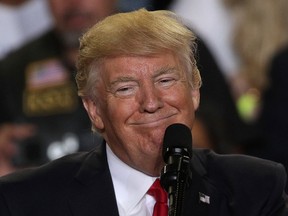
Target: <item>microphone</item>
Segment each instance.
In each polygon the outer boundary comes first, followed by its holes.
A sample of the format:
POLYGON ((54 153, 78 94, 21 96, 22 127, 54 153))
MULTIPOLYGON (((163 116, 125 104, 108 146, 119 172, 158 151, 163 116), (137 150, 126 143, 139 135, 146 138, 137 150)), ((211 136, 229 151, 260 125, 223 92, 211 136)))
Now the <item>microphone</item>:
POLYGON ((192 174, 189 168, 190 161, 192 157, 192 136, 191 131, 185 124, 176 123, 168 126, 165 132, 163 142, 163 159, 166 164, 161 172, 160 181, 161 184, 168 194, 169 200, 169 216, 178 216, 182 215, 182 205, 184 198, 184 193, 185 189, 188 184, 188 179, 192 179, 192 174))

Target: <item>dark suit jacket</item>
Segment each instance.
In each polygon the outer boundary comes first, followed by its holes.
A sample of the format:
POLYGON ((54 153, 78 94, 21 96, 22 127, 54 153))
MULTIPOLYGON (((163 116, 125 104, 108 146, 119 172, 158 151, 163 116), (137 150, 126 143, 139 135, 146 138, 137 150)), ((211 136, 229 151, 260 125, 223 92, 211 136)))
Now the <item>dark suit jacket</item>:
MULTIPOLYGON (((0 216, 102 216, 114 216, 118 215, 117 205, 107 161, 105 146, 88 153, 79 153, 59 159, 41 167, 18 172, 0 179, 0 216)), ((225 216, 230 215, 241 216, 288 215, 284 211, 284 199, 283 190, 286 178, 283 166, 276 163, 244 156, 218 155, 208 150, 194 150, 191 166, 193 174, 191 186, 186 190, 184 205, 184 215, 203 216, 225 216), (199 192, 210 197, 210 204, 199 201, 199 192)))

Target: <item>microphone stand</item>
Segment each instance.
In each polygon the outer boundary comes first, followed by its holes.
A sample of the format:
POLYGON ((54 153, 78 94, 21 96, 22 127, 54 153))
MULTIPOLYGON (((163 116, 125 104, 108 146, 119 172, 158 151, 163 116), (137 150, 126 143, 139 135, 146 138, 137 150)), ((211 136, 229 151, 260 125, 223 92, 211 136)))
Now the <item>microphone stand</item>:
POLYGON ((192 178, 192 174, 190 171, 189 167, 190 157, 181 155, 175 159, 175 155, 172 162, 170 159, 170 164, 168 160, 168 164, 164 167, 162 171, 160 180, 161 184, 164 188, 168 194, 169 202, 169 207, 168 216, 182 216, 184 196, 185 189, 187 184, 188 184, 188 177, 192 178))

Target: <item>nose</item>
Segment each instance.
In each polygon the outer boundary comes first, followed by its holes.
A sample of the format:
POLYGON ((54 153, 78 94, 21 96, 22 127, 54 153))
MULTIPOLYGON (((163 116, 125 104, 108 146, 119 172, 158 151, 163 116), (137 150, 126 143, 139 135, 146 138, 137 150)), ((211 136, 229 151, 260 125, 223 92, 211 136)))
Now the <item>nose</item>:
POLYGON ((151 113, 155 112, 159 109, 163 107, 163 101, 161 96, 161 92, 156 88, 152 85, 150 85, 142 88, 140 95, 140 112, 144 112, 151 113))

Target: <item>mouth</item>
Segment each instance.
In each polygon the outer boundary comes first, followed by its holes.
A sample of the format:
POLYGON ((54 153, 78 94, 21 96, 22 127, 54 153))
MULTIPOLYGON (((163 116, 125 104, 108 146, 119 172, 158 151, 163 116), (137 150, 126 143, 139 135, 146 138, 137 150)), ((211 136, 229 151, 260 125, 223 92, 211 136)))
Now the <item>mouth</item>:
POLYGON ((158 125, 163 125, 163 122, 167 121, 165 122, 171 121, 169 120, 175 116, 177 115, 173 113, 174 114, 166 115, 168 116, 157 117, 151 118, 153 117, 149 117, 142 120, 140 120, 136 122, 131 123, 131 125, 138 126, 145 126, 154 127, 158 125))

